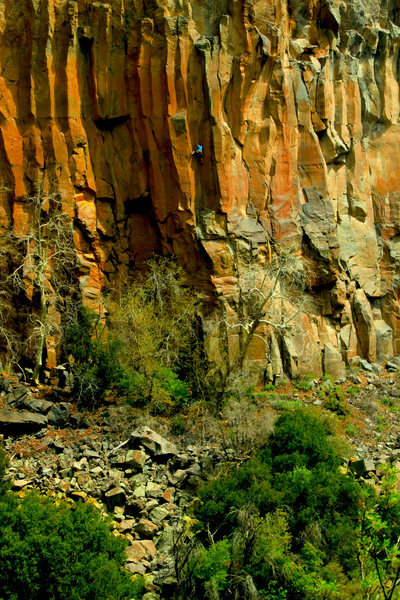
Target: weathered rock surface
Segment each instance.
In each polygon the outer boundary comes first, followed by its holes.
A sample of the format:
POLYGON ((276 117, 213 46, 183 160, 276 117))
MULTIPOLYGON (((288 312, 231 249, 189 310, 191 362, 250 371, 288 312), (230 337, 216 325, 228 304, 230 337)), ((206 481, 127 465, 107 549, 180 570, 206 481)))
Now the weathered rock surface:
POLYGON ((148 450, 156 458, 169 458, 178 455, 178 448, 171 442, 162 437, 161 435, 155 432, 150 427, 142 426, 132 432, 129 442, 130 445, 142 446, 148 450))
POLYGON ((7 433, 15 433, 20 434, 26 432, 36 431, 47 425, 47 419, 45 416, 35 413, 24 411, 26 412, 4 409, 0 411, 0 431, 7 431, 7 433))
MULTIPOLYGON (((23 234, 30 215, 25 198, 40 173, 45 175, 45 186, 61 193, 64 208, 74 220, 80 291, 86 304, 98 308, 102 291, 127 274, 129 251, 137 251, 137 268, 156 251, 173 252, 198 286, 234 309, 239 252, 269 253, 271 245, 297 248, 313 265, 315 305, 302 324, 315 348, 310 361, 310 348, 295 340, 287 344, 289 361, 298 373, 322 368, 324 344, 330 343, 347 361, 358 352, 370 361, 400 353, 399 267, 400 263, 400 99, 397 60, 400 42, 400 18, 396 0, 381 2, 346 0, 246 1, 158 0, 150 4, 132 0, 35 2, 6 0, 0 4, 0 230, 23 234), (198 143, 204 146, 204 165, 191 154, 198 143)), ((55 353, 48 342, 48 360, 53 362, 55 353)))

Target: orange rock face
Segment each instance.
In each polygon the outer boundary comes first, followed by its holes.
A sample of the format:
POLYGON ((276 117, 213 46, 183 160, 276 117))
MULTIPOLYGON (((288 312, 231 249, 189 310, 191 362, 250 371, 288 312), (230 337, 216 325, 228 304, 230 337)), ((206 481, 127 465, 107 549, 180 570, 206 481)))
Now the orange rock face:
POLYGON ((139 0, 51 0, 47 2, 3 0, 0 4, 0 182, 10 192, 0 191, 0 231, 25 232, 27 215, 23 201, 38 176, 61 194, 65 210, 74 218, 76 248, 80 263, 80 286, 85 302, 94 307, 101 304, 101 292, 127 276, 129 252, 136 251, 138 267, 155 252, 173 253, 195 282, 228 308, 237 291, 238 248, 252 250, 291 247, 313 262, 315 307, 302 321, 315 350, 304 349, 299 335, 287 344, 298 371, 318 371, 339 352, 346 361, 358 352, 372 361, 400 351, 400 94, 397 64, 400 41, 400 23, 396 1, 374 2, 359 0, 156 0, 150 4, 139 0), (203 161, 191 153, 199 144, 203 144, 203 161))

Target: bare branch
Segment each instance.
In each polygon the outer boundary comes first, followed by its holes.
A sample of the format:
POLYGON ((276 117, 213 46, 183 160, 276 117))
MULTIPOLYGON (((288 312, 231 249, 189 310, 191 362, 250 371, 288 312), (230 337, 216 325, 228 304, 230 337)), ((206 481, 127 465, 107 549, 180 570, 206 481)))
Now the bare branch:
MULTIPOLYGON (((73 241, 73 229, 70 217, 62 211, 62 202, 59 196, 44 193, 42 183, 38 183, 34 194, 25 198, 27 213, 26 232, 18 233, 13 230, 2 236, 0 250, 0 292, 12 297, 18 294, 27 307, 35 296, 39 301, 39 308, 32 315, 24 313, 24 324, 19 335, 24 338, 24 342, 19 345, 17 355, 30 355, 29 346, 35 346, 35 377, 37 377, 42 367, 43 352, 48 335, 60 334, 59 326, 49 322, 49 307, 55 307, 64 289, 72 290, 76 258, 73 241)), ((6 336, 3 331, 9 355, 13 354, 6 336)), ((13 322, 4 326, 12 331, 13 322)))
POLYGON ((225 332, 232 330, 237 332, 237 341, 233 344, 227 339, 219 338, 219 348, 214 359, 219 366, 213 372, 219 372, 223 394, 242 369, 252 340, 260 339, 270 351, 270 335, 273 330, 281 337, 294 331, 302 332, 296 321, 300 315, 306 312, 307 297, 304 291, 309 279, 308 267, 304 260, 291 251, 281 256, 276 255, 266 265, 253 260, 238 266, 238 299, 233 300, 229 309, 229 319, 224 315, 219 322, 225 326, 225 332))

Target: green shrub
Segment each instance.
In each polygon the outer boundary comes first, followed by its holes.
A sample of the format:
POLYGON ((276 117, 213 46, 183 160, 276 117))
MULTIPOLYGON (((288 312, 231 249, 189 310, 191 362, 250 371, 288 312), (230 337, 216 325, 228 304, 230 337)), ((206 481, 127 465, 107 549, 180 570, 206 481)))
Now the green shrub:
POLYGON ((287 471, 301 466, 312 468, 320 463, 324 463, 335 469, 340 463, 340 457, 338 449, 333 441, 333 429, 331 420, 305 408, 282 415, 277 421, 271 441, 270 451, 274 459, 274 468, 278 467, 280 471, 287 471))
POLYGON ((356 386, 350 386, 346 391, 348 394, 352 396, 355 395, 360 392, 360 388, 356 386))
POLYGON ((202 548, 196 553, 192 559, 193 563, 191 569, 194 577, 208 584, 212 583, 217 590, 222 590, 226 588, 227 584, 228 573, 231 561, 231 542, 226 539, 214 543, 209 549, 202 548))
POLYGON ((104 329, 101 325, 98 318, 92 311, 81 305, 78 310, 74 320, 72 320, 66 328, 64 336, 64 351, 72 358, 73 392, 78 402, 88 408, 92 408, 104 399, 105 393, 113 387, 118 391, 120 384, 124 386, 124 392, 126 392, 126 372, 121 366, 120 362, 121 342, 106 335, 104 329))
POLYGON ((197 393, 204 385, 204 375, 207 364, 197 332, 196 309, 196 297, 187 285, 183 272, 173 260, 159 257, 147 262, 148 272, 139 274, 131 286, 122 297, 119 305, 110 315, 106 324, 84 306, 80 306, 74 318, 66 328, 64 338, 64 349, 72 364, 74 379, 74 394, 80 403, 90 408, 102 401, 108 391, 123 396, 132 404, 149 404, 152 411, 156 413, 170 412, 184 406, 191 397, 188 380, 197 393))
MULTIPOLYGON (((191 397, 189 385, 185 382, 180 380, 177 374, 167 367, 159 367, 153 371, 151 379, 147 378, 144 373, 131 373, 130 378, 130 387, 126 391, 128 402, 132 404, 149 404, 151 410, 153 414, 168 414, 186 406, 191 397)), ((119 389, 121 389, 121 382, 118 382, 119 389)))
POLYGON ((314 387, 313 376, 308 376, 310 377, 306 377, 300 380, 294 381, 294 386, 297 390, 304 391, 309 391, 313 389, 314 387))
POLYGON ((183 418, 179 413, 177 416, 176 414, 172 420, 172 421, 170 429, 172 434, 177 435, 182 435, 186 433, 188 429, 186 424, 183 418))
POLYGON ((252 458, 239 467, 229 468, 205 485, 199 492, 201 502, 196 512, 202 528, 199 535, 205 545, 209 539, 205 532, 213 532, 214 545, 225 540, 232 540, 229 576, 230 588, 219 593, 220 600, 227 600, 233 594, 231 585, 243 586, 235 591, 237 597, 246 597, 247 593, 243 587, 247 573, 251 578, 262 598, 286 598, 290 600, 319 600, 323 598, 341 599, 348 583, 347 574, 357 569, 357 542, 356 529, 361 499, 361 487, 353 478, 338 471, 344 446, 335 438, 332 418, 306 407, 282 414, 276 422, 274 432, 265 446, 252 458), (336 572, 341 582, 334 580, 336 572))
POLYGON ((290 400, 288 396, 281 396, 281 399, 276 399, 276 395, 274 398, 269 398, 275 400, 271 403, 274 409, 280 412, 287 411, 291 411, 299 408, 303 406, 303 403, 299 400, 290 400))
POLYGON ((378 418, 378 424, 377 429, 379 432, 383 432, 387 430, 389 426, 389 424, 385 416, 383 415, 379 415, 378 418))
POLYGON ((0 444, 0 500, 3 495, 9 488, 9 486, 8 482, 4 480, 4 479, 9 462, 8 457, 3 447, 0 444))
POLYGON ((324 407, 328 410, 337 414, 341 416, 347 415, 349 411, 344 399, 336 394, 332 394, 325 399, 324 403, 324 407))
POLYGON ((185 382, 180 380, 177 374, 167 367, 159 367, 154 374, 154 379, 161 389, 165 391, 170 401, 178 408, 185 406, 188 402, 190 398, 190 392, 189 385, 185 382))
POLYGON ((262 506, 266 511, 273 508, 276 504, 273 490, 271 486, 272 481, 270 464, 265 460, 261 460, 258 455, 243 464, 240 469, 236 469, 220 476, 206 484, 199 492, 201 503, 198 508, 197 515, 201 522, 210 526, 211 530, 219 529, 221 534, 231 532, 239 510, 248 503, 258 507, 262 506))
POLYGON ((145 576, 139 574, 132 578, 132 591, 133 597, 129 600, 141 600, 146 591, 146 587, 145 576))
POLYGON ((275 390, 276 387, 275 384, 271 383, 266 383, 264 387, 264 390, 267 391, 275 390))
POLYGON ((395 399, 389 396, 384 396, 382 399, 382 403, 388 406, 392 407, 395 403, 395 399))
POLYGON ((341 387, 337 385, 335 386, 328 380, 326 383, 325 381, 322 388, 320 391, 319 395, 323 400, 324 404, 324 408, 341 416, 347 415, 349 411, 345 400, 344 393, 341 387))
POLYGON ((70 505, 64 501, 58 502, 31 492, 21 500, 14 494, 8 493, 0 500, 0 587, 2 600, 115 600, 131 600, 135 592, 130 575, 123 569, 125 542, 111 534, 110 526, 92 506, 85 504, 70 505))

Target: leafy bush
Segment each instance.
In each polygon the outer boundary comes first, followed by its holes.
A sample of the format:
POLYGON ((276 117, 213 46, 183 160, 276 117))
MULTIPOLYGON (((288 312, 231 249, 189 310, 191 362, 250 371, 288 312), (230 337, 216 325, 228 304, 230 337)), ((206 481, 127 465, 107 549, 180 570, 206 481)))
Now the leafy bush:
POLYGON ((335 413, 340 416, 344 416, 348 414, 349 411, 344 399, 339 394, 333 394, 328 396, 324 402, 324 407, 328 410, 335 413))
POLYGON ((274 467, 282 471, 292 470, 296 467, 304 466, 311 469, 321 462, 335 469, 340 463, 340 453, 333 437, 333 427, 330 419, 308 409, 299 409, 283 415, 277 420, 271 442, 271 452, 274 459, 274 467))
POLYGON ((396 488, 396 470, 388 470, 382 480, 378 496, 373 487, 356 481, 351 475, 346 475, 339 470, 343 448, 335 437, 331 417, 303 408, 283 415, 277 420, 274 433, 261 451, 238 467, 226 467, 199 491, 200 503, 195 512, 199 520, 197 544, 191 539, 193 551, 186 563, 184 586, 179 580, 176 600, 211 598, 217 600, 229 600, 233 598, 258 598, 266 600, 362 600, 368 597, 380 600, 397 598, 400 585, 400 495, 396 488))
POLYGON ((186 422, 180 414, 176 414, 172 420, 170 428, 172 434, 175 435, 182 435, 186 433, 187 433, 188 429, 186 422))
POLYGON ((276 387, 274 383, 268 382, 270 383, 266 383, 264 387, 264 390, 267 391, 275 390, 276 387))
MULTIPOLYGON (((296 600, 319 600, 323 598, 344 598, 343 591, 349 583, 348 574, 357 569, 357 538, 355 534, 362 489, 352 477, 342 474, 339 469, 343 447, 335 438, 332 419, 309 409, 302 408, 281 415, 275 425, 274 432, 265 446, 252 458, 237 468, 228 468, 198 491, 201 502, 196 514, 201 523, 200 538, 206 546, 209 539, 205 532, 212 532, 213 538, 209 551, 222 541, 230 541, 229 593, 223 589, 212 597, 227 599, 236 593, 237 597, 250 597, 252 585, 261 598, 296 600)), ((206 560, 203 564, 205 581, 208 567, 208 580, 211 586, 212 569, 206 560)), ((195 599, 203 596, 194 594, 195 599)))
POLYGON ((73 391, 79 403, 91 408, 103 400, 106 392, 114 386, 117 390, 123 384, 123 391, 127 393, 126 374, 120 364, 121 343, 107 335, 97 316, 91 311, 82 305, 78 309, 75 317, 67 326, 64 337, 64 350, 72 358, 73 380, 73 391))
POLYGON ((159 367, 154 374, 154 379, 161 389, 167 394, 170 401, 178 408, 186 405, 190 398, 190 392, 189 385, 185 382, 180 380, 177 374, 167 367, 159 367))
POLYGON ((125 345, 128 341, 115 337, 115 331, 106 332, 96 315, 84 306, 80 306, 75 318, 67 327, 65 333, 65 351, 72 359, 74 382, 73 391, 78 401, 90 409, 102 401, 107 391, 112 390, 125 397, 130 403, 139 405, 150 404, 153 412, 160 413, 168 412, 184 406, 190 398, 189 384, 180 380, 176 372, 171 368, 154 363, 150 374, 139 361, 137 364, 127 362, 126 357, 128 350, 125 345))
POLYGON ((298 400, 291 400, 286 396, 281 396, 281 399, 278 399, 270 397, 273 400, 272 405, 274 409, 280 412, 286 411, 290 411, 294 409, 297 409, 303 406, 302 402, 298 400))
POLYGON ((231 542, 225 539, 213 544, 207 551, 204 547, 199 550, 192 559, 193 562, 192 567, 194 577, 198 579, 212 584, 218 590, 226 589, 228 573, 231 561, 231 542))
POLYGON ((145 374, 150 384, 154 373, 161 367, 167 367, 175 372, 179 370, 182 354, 191 355, 193 343, 193 331, 195 327, 196 296, 188 286, 183 272, 173 259, 157 257, 147 263, 148 269, 147 273, 138 275, 132 285, 122 297, 120 304, 110 317, 110 329, 115 337, 122 342, 121 362, 135 371, 145 374))
POLYGON ((199 390, 204 379, 201 375, 205 362, 196 333, 195 305, 197 299, 187 285, 182 271, 173 260, 158 257, 148 262, 147 274, 139 274, 132 285, 123 296, 118 307, 112 311, 106 327, 93 312, 81 306, 65 331, 65 352, 73 360, 74 392, 79 401, 90 408, 103 399, 108 390, 113 390, 135 404, 149 404, 154 413, 163 413, 180 408, 187 403, 191 395, 188 382, 182 379, 193 378, 195 388, 199 390))
POLYGON ((21 500, 14 494, 8 493, 0 500, 0 587, 2 600, 95 600, 128 600, 134 597, 135 592, 130 575, 123 568, 125 541, 111 535, 110 526, 91 505, 83 504, 70 505, 64 501, 58 502, 31 492, 21 500))
POLYGON ((345 400, 344 393, 341 387, 337 385, 333 385, 330 380, 326 380, 322 385, 319 395, 323 400, 325 408, 341 416, 347 415, 349 411, 345 400))
POLYGON ((314 384, 313 379, 315 378, 311 375, 307 376, 300 380, 294 381, 294 387, 298 390, 305 391, 309 391, 313 389, 314 388, 314 384))
POLYGON ((355 395, 360 392, 360 388, 358 386, 354 385, 355 386, 349 386, 351 387, 347 388, 346 392, 351 396, 355 395))
POLYGON ((145 374, 131 371, 126 369, 127 374, 118 383, 118 389, 123 392, 125 391, 124 385, 127 381, 126 394, 129 403, 142 405, 148 404, 153 414, 167 414, 172 413, 186 405, 191 397, 191 392, 188 383, 180 380, 177 374, 167 367, 160 367, 155 369, 150 380, 145 374))
POLYGON ((395 403, 395 399, 392 397, 388 396, 384 396, 382 399, 382 403, 388 406, 392 407, 395 403))

